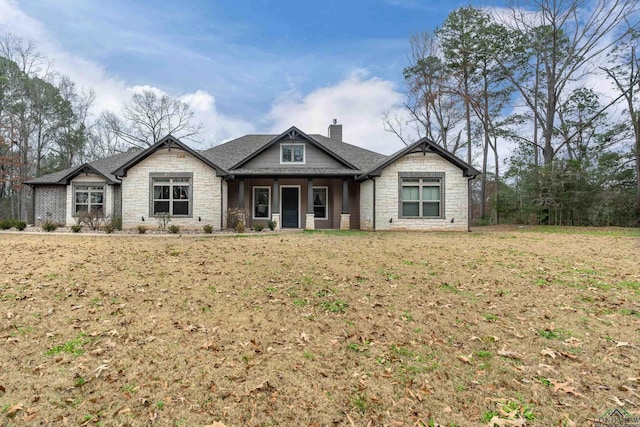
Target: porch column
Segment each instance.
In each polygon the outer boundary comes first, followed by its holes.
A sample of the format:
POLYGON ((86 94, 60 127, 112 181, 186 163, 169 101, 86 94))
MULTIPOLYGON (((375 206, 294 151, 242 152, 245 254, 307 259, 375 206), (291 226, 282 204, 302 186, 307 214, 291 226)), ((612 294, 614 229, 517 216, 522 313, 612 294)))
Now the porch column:
POLYGON ((342 206, 340 222, 340 230, 350 230, 350 211, 349 188, 349 182, 347 179, 343 179, 342 192, 342 206))
POLYGON ((243 209, 245 209, 244 190, 245 190, 244 185, 244 181, 242 178, 239 182, 238 208, 243 209))
POLYGON ((307 208, 305 225, 305 229, 311 230, 315 229, 315 220, 313 198, 313 179, 309 178, 307 185, 307 208))
POLYGON ((272 198, 271 205, 271 220, 275 222, 275 230, 280 230, 279 196, 279 183, 277 178, 274 178, 272 186, 272 190, 271 194, 272 198))

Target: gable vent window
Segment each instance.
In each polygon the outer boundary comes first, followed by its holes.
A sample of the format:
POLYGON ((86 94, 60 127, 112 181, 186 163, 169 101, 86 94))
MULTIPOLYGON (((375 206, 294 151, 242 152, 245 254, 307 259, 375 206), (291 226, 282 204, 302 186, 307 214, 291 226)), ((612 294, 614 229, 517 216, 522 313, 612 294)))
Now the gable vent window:
POLYGON ((305 164, 305 144, 280 144, 281 149, 280 164, 305 164))
POLYGON ((444 176, 409 176, 407 177, 401 177, 400 188, 399 216, 402 218, 443 218, 443 186, 444 176))
POLYGON ((155 216, 166 214, 177 217, 189 217, 191 214, 192 195, 191 188, 191 177, 152 177, 152 191, 151 214, 155 216))

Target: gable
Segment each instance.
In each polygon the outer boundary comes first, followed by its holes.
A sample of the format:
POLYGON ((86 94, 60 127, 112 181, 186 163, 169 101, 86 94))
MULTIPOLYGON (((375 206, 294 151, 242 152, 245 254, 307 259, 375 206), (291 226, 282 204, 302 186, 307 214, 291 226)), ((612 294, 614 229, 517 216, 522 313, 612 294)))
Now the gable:
MULTIPOLYGON (((150 147, 140 153, 113 172, 116 177, 126 177, 129 170, 145 160, 157 152, 162 151, 169 153, 173 150, 179 154, 175 159, 182 159, 182 155, 196 158, 201 162, 214 169, 219 177, 229 175, 226 171, 215 164, 209 159, 205 157, 201 154, 193 150, 172 136, 168 135, 150 147)), ((180 167, 176 164, 166 166, 171 169, 180 167)))
POLYGON ((286 139, 273 144, 261 153, 244 164, 242 168, 249 169, 282 168, 323 168, 340 169, 346 166, 316 146, 303 139, 294 139, 290 140, 286 139), (291 155, 292 148, 294 151, 292 161, 288 162, 283 160, 283 156, 291 155), (302 161, 296 161, 295 156, 299 154, 302 149, 302 161))
POLYGON ((423 138, 391 155, 365 173, 356 178, 361 181, 382 175, 383 170, 406 156, 414 154, 420 154, 425 157, 429 154, 435 155, 461 170, 464 177, 474 178, 481 173, 473 167, 451 153, 426 138, 423 138))
POLYGON ((324 168, 358 170, 350 162, 331 151, 326 147, 294 126, 288 130, 272 139, 272 140, 231 168, 232 169, 238 169, 251 170, 250 163, 259 169, 278 167, 276 168, 299 166, 306 168, 313 168, 317 167, 324 168), (283 146, 300 146, 304 147, 304 159, 301 161, 293 161, 291 162, 283 161, 282 152, 283 146))

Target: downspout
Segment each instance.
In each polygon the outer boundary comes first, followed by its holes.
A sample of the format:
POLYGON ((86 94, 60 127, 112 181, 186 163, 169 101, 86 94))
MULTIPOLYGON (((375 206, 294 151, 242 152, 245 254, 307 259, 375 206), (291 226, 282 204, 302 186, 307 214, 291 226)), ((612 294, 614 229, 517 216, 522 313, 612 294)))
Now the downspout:
POLYGON ((471 186, 471 182, 475 177, 476 176, 471 176, 469 177, 468 178, 468 227, 468 232, 471 232, 472 214, 472 199, 471 186))
POLYGON ((32 196, 30 218, 31 216, 33 226, 36 226, 36 217, 35 213, 36 197, 36 186, 30 185, 29 186, 31 187, 32 191, 32 196))
POLYGON ((376 229, 376 182, 375 178, 372 177, 373 185, 373 214, 372 218, 373 222, 373 230, 375 233, 376 229))
POLYGON ((220 230, 223 231, 224 223, 224 203, 223 199, 224 199, 223 187, 225 179, 221 179, 220 182, 220 194, 221 198, 220 209, 221 214, 220 223, 220 230))

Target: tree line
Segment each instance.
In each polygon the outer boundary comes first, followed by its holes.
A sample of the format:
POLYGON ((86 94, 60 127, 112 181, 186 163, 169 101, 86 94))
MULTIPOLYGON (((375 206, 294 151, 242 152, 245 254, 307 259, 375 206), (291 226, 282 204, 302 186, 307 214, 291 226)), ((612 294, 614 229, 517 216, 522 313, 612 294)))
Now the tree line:
POLYGON ((403 71, 407 89, 403 114, 384 117, 385 128, 407 143, 416 137, 427 137, 480 168, 482 174, 474 185, 474 218, 483 223, 524 223, 640 226, 640 63, 637 55, 638 35, 638 0, 525 0, 491 12, 469 6, 454 10, 435 31, 416 34, 411 37, 409 64, 403 71), (503 155, 505 145, 513 147, 508 158, 503 155))
POLYGON ((93 90, 79 90, 68 77, 56 73, 51 64, 37 49, 35 44, 8 33, 0 41, 0 219, 32 220, 29 216, 32 191, 22 183, 29 179, 129 150, 147 148, 169 133, 186 140, 199 140, 204 130, 204 125, 193 121, 194 112, 187 104, 164 94, 149 90, 134 93, 119 112, 103 111, 96 115, 91 113, 95 98, 93 90))

